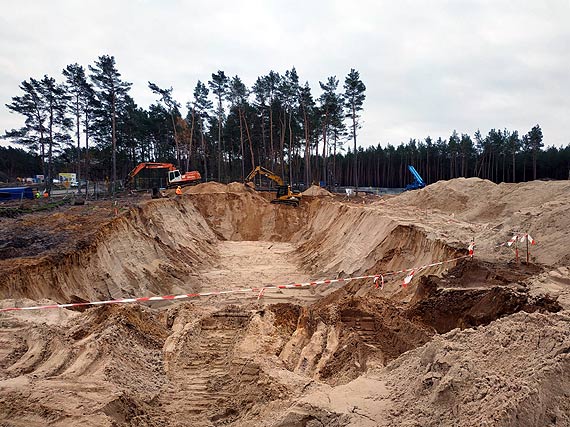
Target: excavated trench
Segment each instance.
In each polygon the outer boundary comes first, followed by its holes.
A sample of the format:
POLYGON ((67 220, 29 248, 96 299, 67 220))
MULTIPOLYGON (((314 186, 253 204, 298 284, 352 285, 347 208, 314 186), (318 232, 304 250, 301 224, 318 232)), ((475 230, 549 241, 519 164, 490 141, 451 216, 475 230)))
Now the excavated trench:
MULTIPOLYGON (((44 319, 38 314, 0 315, 0 425, 22 425, 13 420, 33 420, 28 425, 154 425, 158 426, 255 425, 258 415, 278 408, 301 393, 315 380, 333 385, 346 384, 371 368, 382 366, 450 329, 478 326, 519 311, 559 311, 556 301, 530 298, 523 281, 541 270, 531 265, 515 270, 464 258, 446 273, 441 265, 422 270, 408 289, 401 289, 401 276, 387 282, 383 291, 364 280, 302 289, 218 296, 175 304, 104 306, 81 312, 65 310, 44 319)), ((465 248, 455 242, 448 242, 412 223, 395 220, 378 209, 307 197, 300 208, 271 205, 257 193, 229 186, 172 199, 154 200, 134 207, 86 234, 68 251, 71 242, 52 230, 34 238, 39 241, 54 236, 52 247, 28 257, 12 258, 9 239, 2 242, 0 295, 5 306, 49 299, 58 303, 247 288, 371 274, 421 265, 465 255, 465 248)), ((27 237, 15 235, 14 246, 27 237)))

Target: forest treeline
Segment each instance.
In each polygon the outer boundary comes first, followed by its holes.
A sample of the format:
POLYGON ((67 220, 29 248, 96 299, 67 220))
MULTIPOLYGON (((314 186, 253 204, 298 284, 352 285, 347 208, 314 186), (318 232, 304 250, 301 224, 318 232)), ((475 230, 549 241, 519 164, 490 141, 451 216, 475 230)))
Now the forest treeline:
POLYGON ((23 127, 6 131, 2 137, 26 149, 0 148, 0 178, 41 174, 51 179, 58 172, 76 172, 78 179, 103 180, 120 183, 132 168, 142 161, 171 162, 183 171, 198 170, 205 179, 226 182, 241 180, 257 165, 265 166, 293 184, 319 182, 330 185, 353 186, 403 187, 411 181, 406 165, 414 165, 427 183, 463 176, 476 176, 496 181, 516 182, 542 178, 568 179, 570 171, 570 145, 565 148, 544 148, 542 131, 539 124, 521 135, 517 130, 491 129, 485 136, 478 131, 473 136, 455 131, 447 137, 412 139, 397 146, 391 145, 362 148, 356 143, 367 90, 357 70, 352 68, 341 83, 334 75, 319 81, 319 94, 314 94, 308 82, 302 83, 294 67, 281 74, 274 71, 259 77, 249 89, 238 76, 230 77, 220 70, 212 74, 209 80, 197 82, 191 99, 184 103, 188 113, 183 116, 173 88, 162 88, 150 81, 147 88, 156 95, 156 103, 145 109, 138 106, 129 94, 131 84, 122 79, 113 56, 103 55, 86 68, 76 63, 66 66, 59 81, 47 75, 40 79, 31 78, 20 83, 19 92, 6 107, 23 118, 23 127))

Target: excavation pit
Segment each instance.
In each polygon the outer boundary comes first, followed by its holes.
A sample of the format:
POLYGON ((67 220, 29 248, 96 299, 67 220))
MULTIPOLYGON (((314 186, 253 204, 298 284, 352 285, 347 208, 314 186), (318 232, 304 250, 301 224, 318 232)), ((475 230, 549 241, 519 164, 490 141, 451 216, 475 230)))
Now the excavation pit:
MULTIPOLYGON (((537 264, 536 255, 530 264, 512 264, 508 252, 487 251, 474 259, 466 258, 468 241, 477 232, 483 249, 496 243, 480 223, 464 220, 455 204, 453 216, 426 207, 426 202, 402 210, 400 199, 361 202, 328 196, 305 197, 299 208, 271 205, 266 197, 240 184, 225 185, 210 183, 189 189, 180 197, 140 201, 129 199, 89 204, 2 220, 5 232, 0 243, 1 307, 222 291, 255 288, 255 291, 195 298, 181 302, 168 301, 96 307, 79 312, 66 309, 0 313, 0 421, 8 425, 16 419, 59 425, 276 425, 285 425, 294 419, 317 420, 340 424, 356 414, 322 404, 317 397, 325 389, 331 395, 390 367, 416 351, 421 351, 449 330, 488 327, 521 311, 544 317, 562 309, 553 295, 534 296, 531 283, 559 264, 537 264), (397 271, 436 263, 417 271, 407 289, 402 287, 403 274, 387 276, 382 290, 370 279, 260 292, 264 286, 284 285, 397 271)), ((550 258, 563 259, 564 254, 549 254, 550 258)))

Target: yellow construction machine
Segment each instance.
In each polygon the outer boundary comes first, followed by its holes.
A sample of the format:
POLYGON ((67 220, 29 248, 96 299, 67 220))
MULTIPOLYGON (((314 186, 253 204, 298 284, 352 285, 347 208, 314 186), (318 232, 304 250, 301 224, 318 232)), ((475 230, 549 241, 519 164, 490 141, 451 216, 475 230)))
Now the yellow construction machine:
POLYGON ((297 207, 300 204, 301 196, 300 192, 292 191, 291 186, 284 183, 280 176, 277 175, 271 171, 261 166, 256 166, 246 178, 244 182, 252 182, 257 175, 264 176, 271 180, 277 184, 277 191, 276 198, 270 202, 276 204, 283 204, 297 207))

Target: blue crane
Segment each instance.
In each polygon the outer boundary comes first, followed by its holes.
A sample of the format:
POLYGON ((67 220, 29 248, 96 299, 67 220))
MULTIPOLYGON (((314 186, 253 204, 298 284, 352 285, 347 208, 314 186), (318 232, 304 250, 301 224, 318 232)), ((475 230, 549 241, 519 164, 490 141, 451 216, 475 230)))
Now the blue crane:
POLYGON ((406 191, 424 188, 426 185, 422 178, 417 171, 412 165, 408 165, 408 168, 411 173, 414 177, 416 179, 412 183, 407 185, 405 189, 406 191))

